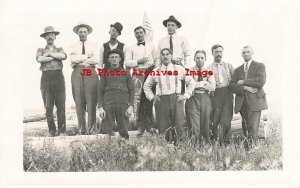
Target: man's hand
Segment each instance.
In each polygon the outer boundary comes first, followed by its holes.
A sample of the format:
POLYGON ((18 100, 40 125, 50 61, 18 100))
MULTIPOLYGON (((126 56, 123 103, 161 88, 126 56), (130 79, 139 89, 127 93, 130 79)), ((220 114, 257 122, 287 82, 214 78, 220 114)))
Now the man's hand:
POLYGON ((48 52, 46 53, 44 53, 43 56, 48 57, 52 57, 52 53, 48 52))
POLYGON ((92 58, 93 57, 93 53, 91 53, 87 54, 88 59, 89 58, 92 58))
POLYGON ((207 81, 200 81, 199 86, 203 88, 205 86, 209 84, 209 82, 207 81))
POLYGON ((126 111, 125 116, 129 118, 130 117, 133 115, 133 106, 129 106, 126 111))
POLYGON ((177 98, 177 102, 179 102, 183 101, 187 99, 187 97, 183 95, 179 95, 177 98))
POLYGON ((160 101, 160 97, 156 95, 151 99, 155 102, 154 103, 158 101, 160 101))
POLYGON ((101 119, 105 119, 106 115, 106 113, 104 109, 103 108, 102 106, 99 110, 99 115, 101 119))
POLYGON ((244 84, 244 80, 240 80, 236 83, 239 85, 243 85, 244 84))
POLYGON ((140 59, 137 61, 137 64, 144 64, 148 62, 148 57, 144 57, 140 59))
POLYGON ((257 88, 246 86, 244 86, 244 90, 245 90, 251 93, 255 93, 259 90, 257 88))

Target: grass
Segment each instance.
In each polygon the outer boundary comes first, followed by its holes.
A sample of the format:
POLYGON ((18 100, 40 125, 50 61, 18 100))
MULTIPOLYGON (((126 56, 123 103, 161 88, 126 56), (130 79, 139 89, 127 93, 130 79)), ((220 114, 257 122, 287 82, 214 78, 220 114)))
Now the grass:
POLYGON ((63 150, 54 146, 51 140, 45 142, 42 148, 36 149, 28 139, 24 136, 24 150, 23 163, 24 171, 41 172, 47 172, 70 171, 74 172, 99 171, 200 171, 253 170, 282 170, 282 146, 281 125, 278 118, 273 117, 271 121, 270 137, 260 141, 259 147, 249 151, 245 151, 241 135, 233 136, 229 145, 225 146, 216 143, 211 146, 198 143, 191 139, 180 142, 175 146, 165 141, 161 135, 147 136, 138 139, 133 142, 128 142, 121 139, 113 139, 109 137, 101 138, 94 140, 81 141, 79 140, 72 142, 67 150, 63 150))

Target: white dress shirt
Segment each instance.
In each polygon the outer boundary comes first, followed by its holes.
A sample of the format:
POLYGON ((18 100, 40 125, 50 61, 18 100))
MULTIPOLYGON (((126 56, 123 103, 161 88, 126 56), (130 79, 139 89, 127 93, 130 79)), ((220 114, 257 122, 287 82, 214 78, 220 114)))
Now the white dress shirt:
POLYGON ((92 65, 95 65, 99 63, 99 50, 96 44, 92 42, 86 41, 84 42, 85 50, 85 54, 82 54, 82 47, 83 43, 81 41, 74 43, 70 48, 70 56, 69 56, 71 63, 72 66, 74 66, 78 64, 85 63, 92 65), (88 54, 92 54, 93 56, 90 58, 88 58, 88 54))
POLYGON ((158 67, 152 71, 156 73, 155 75, 149 75, 145 83, 144 84, 144 91, 146 96, 148 100, 153 100, 154 94, 152 91, 152 86, 156 84, 156 95, 160 96, 163 95, 168 95, 176 93, 179 94, 181 93, 181 80, 184 80, 187 86, 184 95, 187 99, 191 97, 196 84, 194 80, 191 76, 185 74, 185 70, 182 66, 178 65, 169 64, 168 66, 162 65, 158 67), (162 72, 165 71, 171 71, 173 72, 177 71, 177 75, 163 75, 162 72), (170 83, 170 88, 168 87, 167 80, 167 76, 169 77, 170 83), (160 75, 157 74, 158 70, 160 73, 160 75), (160 85, 161 82, 161 87, 160 85))
POLYGON ((233 75, 234 71, 234 70, 233 66, 229 63, 222 62, 218 63, 214 62, 208 67, 208 69, 212 70, 215 77, 216 83, 216 88, 220 88, 229 86, 229 84, 233 75), (223 78, 221 82, 220 82, 219 78, 219 74, 221 74, 223 78), (220 67, 221 72, 219 72, 219 69, 220 67), (218 69, 218 65, 219 67, 218 69))
MULTIPOLYGON (((103 43, 100 48, 100 56, 99 60, 100 59, 99 63, 99 67, 102 68, 103 68, 104 61, 103 57, 104 59, 103 54, 104 56, 104 48, 103 43)), ((118 42, 114 45, 111 45, 109 42, 109 45, 111 50, 116 49, 119 43, 118 42)), ((125 58, 127 48, 125 44, 124 43, 123 52, 125 58)))
MULTIPOLYGON (((172 35, 173 49, 173 56, 171 57, 175 58, 173 59, 180 58, 182 59, 181 63, 187 68, 191 68, 192 66, 192 62, 191 64, 190 59, 191 53, 189 43, 187 39, 175 33, 175 34, 172 35)), ((156 65, 159 66, 160 64, 160 51, 165 48, 170 48, 170 35, 168 35, 160 39, 159 44, 157 50, 156 65)))
POLYGON ((137 43, 129 47, 128 48, 126 52, 125 61, 125 65, 126 67, 135 68, 146 68, 150 67, 154 65, 154 58, 156 58, 156 52, 155 48, 152 43, 145 43, 145 46, 141 44, 139 46, 137 43), (148 62, 144 64, 138 64, 137 61, 142 58, 143 58, 146 57, 148 58, 148 62))
MULTIPOLYGON (((216 85, 215 77, 214 75, 210 75, 206 74, 208 75, 204 77, 202 74, 203 81, 198 81, 198 79, 199 75, 193 75, 193 77, 196 83, 195 88, 194 94, 195 93, 204 93, 206 92, 201 89, 205 89, 209 91, 210 92, 215 91, 216 85)), ((206 71, 210 71, 210 70, 206 68, 202 68, 201 72, 206 71)), ((200 70, 200 68, 196 66, 196 67, 192 68, 197 71, 198 70, 200 70)))

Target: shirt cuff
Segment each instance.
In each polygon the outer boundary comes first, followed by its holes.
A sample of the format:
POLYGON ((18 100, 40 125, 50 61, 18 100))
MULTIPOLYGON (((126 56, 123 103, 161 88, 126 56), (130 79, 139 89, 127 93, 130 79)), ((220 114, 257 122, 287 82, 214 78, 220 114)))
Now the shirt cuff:
POLYGON ((184 96, 188 99, 192 96, 188 93, 186 93, 182 96, 184 96))

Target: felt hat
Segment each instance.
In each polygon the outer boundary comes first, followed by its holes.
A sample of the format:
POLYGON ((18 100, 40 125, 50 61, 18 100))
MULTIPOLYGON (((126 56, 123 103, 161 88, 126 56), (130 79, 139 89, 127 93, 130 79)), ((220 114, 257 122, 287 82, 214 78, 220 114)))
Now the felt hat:
POLYGON ((55 33, 53 34, 57 35, 61 32, 55 31, 54 27, 50 26, 48 26, 44 29, 44 33, 40 34, 40 37, 45 37, 46 34, 51 33, 55 33))
POLYGON ((166 27, 167 27, 167 23, 173 21, 171 22, 175 22, 179 29, 181 27, 181 23, 172 15, 170 16, 169 17, 169 18, 163 21, 163 25, 166 27))

